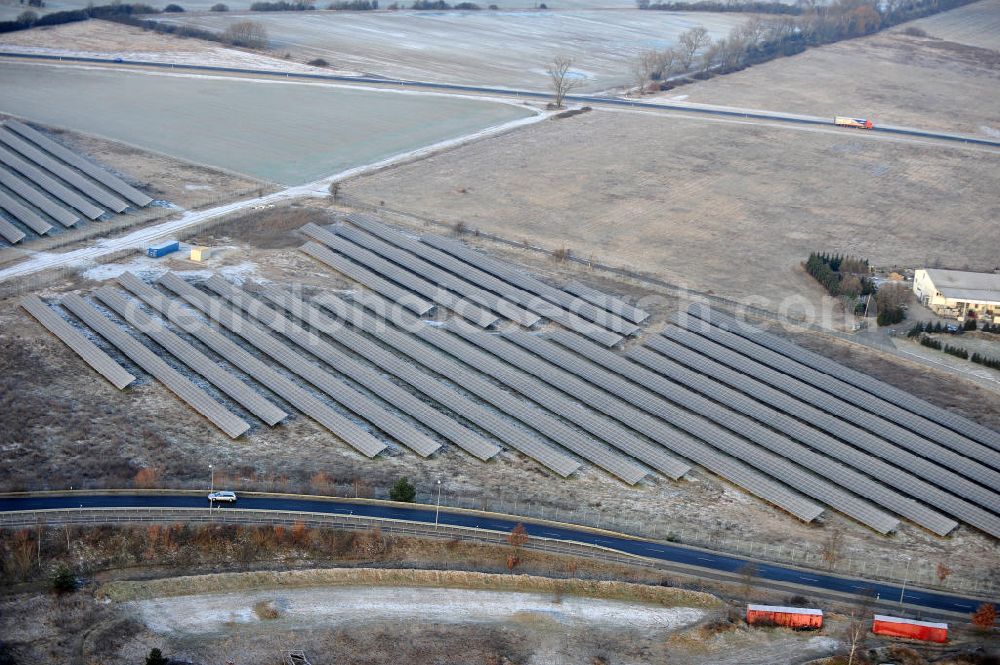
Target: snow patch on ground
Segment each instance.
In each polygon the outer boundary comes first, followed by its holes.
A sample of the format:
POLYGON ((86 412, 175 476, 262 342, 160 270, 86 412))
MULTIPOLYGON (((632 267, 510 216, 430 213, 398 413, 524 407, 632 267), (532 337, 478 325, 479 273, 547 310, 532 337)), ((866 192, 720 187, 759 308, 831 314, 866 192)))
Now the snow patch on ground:
MULTIPOLYGON (((166 273, 171 271, 187 278, 206 279, 215 274, 219 274, 232 283, 239 285, 250 279, 260 282, 268 282, 259 273, 257 264, 250 262, 244 262, 234 265, 221 266, 217 268, 189 269, 178 269, 176 264, 168 264, 169 258, 154 258, 143 255, 126 262, 96 265, 84 271, 81 275, 87 279, 101 282, 117 278, 126 272, 130 272, 149 282, 153 282, 166 273)), ((191 247, 184 244, 173 256, 186 256, 191 247)))
POLYGON ((400 621, 467 623, 505 622, 528 617, 579 628, 596 625, 669 630, 691 625, 703 618, 705 611, 692 608, 670 608, 568 596, 557 599, 548 594, 452 589, 361 587, 336 587, 277 590, 176 597, 137 601, 131 604, 136 616, 155 633, 209 634, 227 630, 236 625, 251 628, 264 622, 253 612, 253 605, 262 601, 272 603, 279 613, 279 618, 265 621, 268 628, 299 629, 337 624, 400 621))

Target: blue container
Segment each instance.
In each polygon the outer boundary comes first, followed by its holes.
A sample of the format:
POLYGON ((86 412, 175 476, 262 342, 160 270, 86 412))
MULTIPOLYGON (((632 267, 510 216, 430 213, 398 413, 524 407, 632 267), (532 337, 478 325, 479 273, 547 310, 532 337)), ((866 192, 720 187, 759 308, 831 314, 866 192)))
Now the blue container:
POLYGON ((162 243, 148 247, 147 252, 147 256, 155 258, 158 258, 175 251, 179 249, 179 241, 167 241, 162 243))

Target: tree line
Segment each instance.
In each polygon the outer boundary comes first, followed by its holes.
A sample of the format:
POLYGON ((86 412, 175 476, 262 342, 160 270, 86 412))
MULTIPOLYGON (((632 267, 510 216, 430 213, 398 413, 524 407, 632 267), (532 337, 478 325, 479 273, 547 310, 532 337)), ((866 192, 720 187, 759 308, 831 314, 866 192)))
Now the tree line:
POLYGON ((699 80, 735 71, 780 57, 797 54, 808 48, 871 34, 905 22, 968 4, 975 0, 836 0, 826 5, 808 1, 791 6, 775 2, 732 2, 702 1, 691 4, 665 3, 647 4, 647 0, 637 0, 641 10, 742 11, 776 15, 771 17, 754 16, 742 25, 734 27, 727 36, 712 40, 704 26, 693 28, 681 34, 673 47, 663 50, 650 50, 637 55, 633 65, 633 79, 639 95, 651 88, 668 89, 677 83, 690 83, 689 76, 699 80))

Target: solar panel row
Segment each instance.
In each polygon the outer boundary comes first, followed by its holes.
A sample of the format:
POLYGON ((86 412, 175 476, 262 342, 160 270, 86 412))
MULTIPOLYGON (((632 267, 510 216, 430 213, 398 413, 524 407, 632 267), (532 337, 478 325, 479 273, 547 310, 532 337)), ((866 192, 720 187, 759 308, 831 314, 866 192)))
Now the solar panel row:
MULTIPOLYGON (((523 350, 502 336, 481 332, 466 326, 454 325, 450 330, 472 344, 485 350, 515 367, 560 390, 571 398, 595 408, 599 412, 615 418, 621 407, 628 406, 573 376, 523 350)), ((668 453, 663 447, 632 436, 626 431, 607 430, 617 437, 617 442, 609 441, 612 445, 672 479, 680 478, 692 468, 668 453)), ((569 413, 558 411, 560 415, 571 418, 569 413)), ((606 440, 605 435, 592 431, 606 440)))
POLYGON ((426 275, 437 282, 508 319, 526 327, 533 327, 542 320, 539 315, 521 307, 472 282, 464 280, 462 273, 461 262, 412 238, 407 236, 370 216, 358 213, 347 214, 346 220, 363 230, 368 234, 357 232, 347 236, 348 227, 340 227, 336 232, 400 264, 414 272, 426 275), (448 271, 448 266, 457 267, 457 273, 448 271), (440 262, 431 261, 430 256, 437 256, 440 262))
POLYGON ((0 167, 0 182, 24 200, 38 208, 63 226, 70 227, 78 223, 81 219, 78 215, 62 207, 30 185, 24 180, 16 176, 5 168, 0 167))
POLYGON ((759 497, 808 522, 820 516, 824 510, 819 505, 744 462, 762 461, 763 456, 753 447, 699 417, 680 409, 648 389, 646 383, 656 384, 656 375, 616 354, 601 348, 577 335, 564 331, 555 331, 548 337, 576 353, 556 353, 549 349, 543 352, 546 359, 633 404, 649 414, 691 434, 695 439, 681 439, 677 444, 676 452, 759 497))
POLYGON ((121 213, 129 206, 125 202, 105 190, 9 131, 0 128, 0 141, 25 158, 61 179, 95 201, 115 212, 121 213))
POLYGON ((435 236, 422 236, 421 241, 445 252, 516 287, 563 308, 567 311, 603 327, 623 335, 632 335, 640 331, 639 327, 615 315, 597 308, 586 301, 553 287, 469 248, 463 243, 435 236))
POLYGON ((344 439, 343 432, 353 436, 356 426, 311 393, 290 380, 283 374, 275 370, 214 329, 190 309, 169 298, 131 273, 127 272, 118 277, 118 283, 182 330, 197 339, 221 357, 235 366, 266 388, 340 438, 344 439))
POLYGON ((4 124, 9 128, 64 162, 78 169, 115 192, 123 196, 138 207, 144 207, 152 202, 152 198, 134 188, 105 170, 80 157, 80 156, 28 126, 15 120, 9 120, 4 124))
POLYGON ((262 396, 255 390, 225 370, 190 344, 158 322, 127 300, 118 291, 106 286, 98 289, 94 296, 136 329, 145 334, 187 366, 191 370, 204 378, 270 426, 274 426, 289 415, 262 396))
MULTIPOLYGON (((669 361, 660 368, 673 380, 685 383, 682 365, 709 378, 689 385, 714 392, 711 396, 725 398, 724 403, 776 428, 786 431, 823 452, 875 477, 879 481, 988 532, 1000 526, 996 518, 983 509, 952 494, 949 480, 955 476, 931 462, 900 449, 751 378, 669 340, 662 338, 652 338, 656 351, 669 361), (937 481, 940 487, 930 483, 929 478, 937 481)), ((950 529, 948 524, 928 521, 926 527, 936 532, 950 529)), ((921 525, 928 518, 904 513, 901 508, 899 513, 921 525)))
POLYGON ((396 285, 346 257, 334 253, 324 246, 316 242, 311 241, 303 245, 300 250, 357 282, 383 295, 390 300, 401 305, 421 316, 428 314, 434 309, 434 305, 420 298, 413 293, 396 285))
POLYGON ((130 335, 124 332, 79 296, 71 293, 63 297, 62 304, 89 327, 117 348, 140 367, 159 381, 181 399, 232 438, 237 438, 250 429, 250 425, 230 411, 203 391, 130 335))
POLYGON ((441 287, 457 293, 471 301, 500 315, 528 327, 535 325, 540 321, 540 317, 535 314, 528 312, 441 269, 418 257, 353 227, 343 226, 330 226, 329 230, 355 244, 371 251, 413 273, 423 276, 441 287))
POLYGON ((695 303, 688 309, 692 315, 736 333, 758 344, 783 354, 819 371, 827 373, 864 390, 879 398, 897 405, 921 417, 934 421, 996 450, 1000 450, 1000 433, 976 423, 953 412, 930 403, 896 387, 812 352, 779 337, 743 323, 727 315, 695 303))
POLYGON ((649 318, 649 313, 633 306, 620 299, 587 286, 575 281, 571 281, 564 287, 565 291, 586 300, 592 304, 608 311, 636 324, 640 324, 649 318))
MULTIPOLYGON (((525 417, 531 421, 536 410, 529 408, 519 399, 497 388, 471 371, 415 338, 400 332, 385 323, 367 315, 345 301, 328 294, 321 294, 313 299, 313 303, 319 305, 342 321, 348 322, 397 351, 409 357, 429 370, 440 375, 502 411, 523 422, 525 417)), ((509 444, 526 455, 563 476, 572 475, 579 467, 579 463, 536 437, 524 436, 510 436, 503 439, 509 444)))
MULTIPOLYGON (((663 335, 747 375, 752 376, 804 402, 811 404, 841 420, 844 426, 852 424, 878 435, 878 429, 889 429, 874 427, 870 421, 877 417, 858 412, 855 408, 838 402, 824 393, 815 394, 815 389, 786 375, 781 374, 729 349, 683 329, 672 326, 663 331, 663 335)), ((986 487, 1000 487, 1000 482, 991 485, 981 486, 967 479, 979 474, 970 472, 981 470, 985 474, 989 474, 990 470, 940 447, 919 439, 913 443, 902 437, 895 437, 892 442, 931 461, 936 485, 945 483, 952 491, 975 501, 984 507, 995 509, 1000 506, 1000 497, 986 487), (954 473, 948 472, 947 468, 951 468, 954 473)))
MULTIPOLYGON (((307 361, 261 328, 240 317, 231 309, 222 305, 221 301, 208 295, 192 286, 174 273, 166 273, 157 282, 179 296, 218 324, 242 338, 255 348, 273 359, 289 371, 307 381, 347 409, 366 419, 375 419, 378 427, 395 428, 398 420, 386 413, 366 397, 332 375, 307 361)), ((344 426, 338 434, 348 444, 366 456, 374 457, 388 447, 371 434, 345 418, 344 426)), ((399 422, 400 429, 408 427, 405 423, 399 422)), ((422 437, 422 433, 414 432, 414 436, 422 437)))
MULTIPOLYGON (((531 377, 500 362, 444 331, 420 325, 410 318, 396 320, 411 334, 447 355, 441 355, 442 360, 450 355, 483 374, 516 391, 529 400, 553 412, 562 415, 581 428, 603 438, 614 446, 628 445, 629 435, 619 429, 609 428, 607 422, 595 417, 593 413, 562 397, 531 377)), ((611 449, 583 431, 578 431, 541 409, 530 409, 523 398, 503 391, 477 376, 476 385, 460 384, 520 420, 525 424, 629 484, 636 484, 648 474, 646 469, 611 449)), ((385 304, 378 301, 378 296, 365 292, 356 294, 361 303, 374 312, 385 311, 385 304)))
POLYGON ((366 249, 310 222, 300 230, 318 242, 375 272, 408 290, 433 302, 484 328, 492 327, 500 320, 495 315, 408 271, 366 249))
POLYGON ((887 438, 901 442, 905 440, 919 446, 926 438, 959 454, 993 468, 994 474, 984 481, 1000 483, 1000 474, 994 472, 1000 468, 1000 452, 966 438, 938 424, 923 419, 895 405, 873 397, 870 393, 806 366, 794 360, 756 344, 743 337, 686 317, 677 317, 684 322, 686 328, 702 336, 750 357, 760 363, 809 385, 828 394, 828 399, 843 401, 874 415, 866 419, 866 424, 878 428, 877 433, 887 438))
MULTIPOLYGON (((421 421, 421 417, 432 410, 401 388, 360 364, 316 335, 306 330, 216 275, 207 282, 206 286, 274 331, 284 336, 343 375, 363 386, 391 405, 421 421)), ((422 456, 428 456, 440 449, 441 445, 423 435, 415 436, 412 428, 402 429, 397 427, 396 431, 383 430, 397 437, 404 437, 401 441, 422 456)))
POLYGON ((41 324, 70 348, 85 362, 121 391, 137 379, 84 336, 35 295, 30 295, 21 300, 21 306, 27 311, 41 324))

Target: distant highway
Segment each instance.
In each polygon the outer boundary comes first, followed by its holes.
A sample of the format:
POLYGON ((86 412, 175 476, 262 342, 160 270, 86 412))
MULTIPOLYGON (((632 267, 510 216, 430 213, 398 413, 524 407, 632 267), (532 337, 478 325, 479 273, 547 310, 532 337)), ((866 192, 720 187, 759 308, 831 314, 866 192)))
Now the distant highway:
MULTIPOLYGON (((584 527, 561 524, 542 524, 525 522, 528 535, 559 541, 594 545, 621 552, 713 571, 739 574, 749 559, 662 542, 616 536, 584 527)), ((755 578, 855 595, 861 592, 876 594, 884 602, 898 602, 902 594, 905 605, 970 615, 981 601, 975 599, 907 587, 904 592, 898 585, 842 577, 772 564, 759 563, 755 578)), ((186 494, 170 495, 89 493, 55 496, 0 497, 0 512, 86 509, 90 508, 121 509, 152 508, 205 508, 208 502, 204 496, 186 494)), ((325 513, 435 524, 435 510, 426 506, 402 507, 343 500, 331 501, 283 496, 245 496, 222 510, 230 511, 249 510, 282 511, 286 513, 325 513)), ((453 512, 442 509, 439 516, 440 525, 470 527, 503 533, 509 532, 518 522, 518 518, 453 512)))
MULTIPOLYGON (((177 64, 117 58, 103 58, 34 54, 0 51, 0 57, 46 61, 71 62, 177 70, 186 70, 346 83, 404 87, 446 92, 458 92, 546 100, 551 97, 551 93, 526 90, 386 78, 374 76, 359 76, 301 73, 203 65, 177 64)), ((645 109, 670 110, 727 117, 764 120, 829 127, 833 126, 832 119, 771 111, 670 101, 643 101, 593 95, 567 95, 566 99, 573 102, 645 109)), ((942 140, 1000 148, 1000 140, 891 125, 879 125, 870 130, 856 130, 942 140)))

